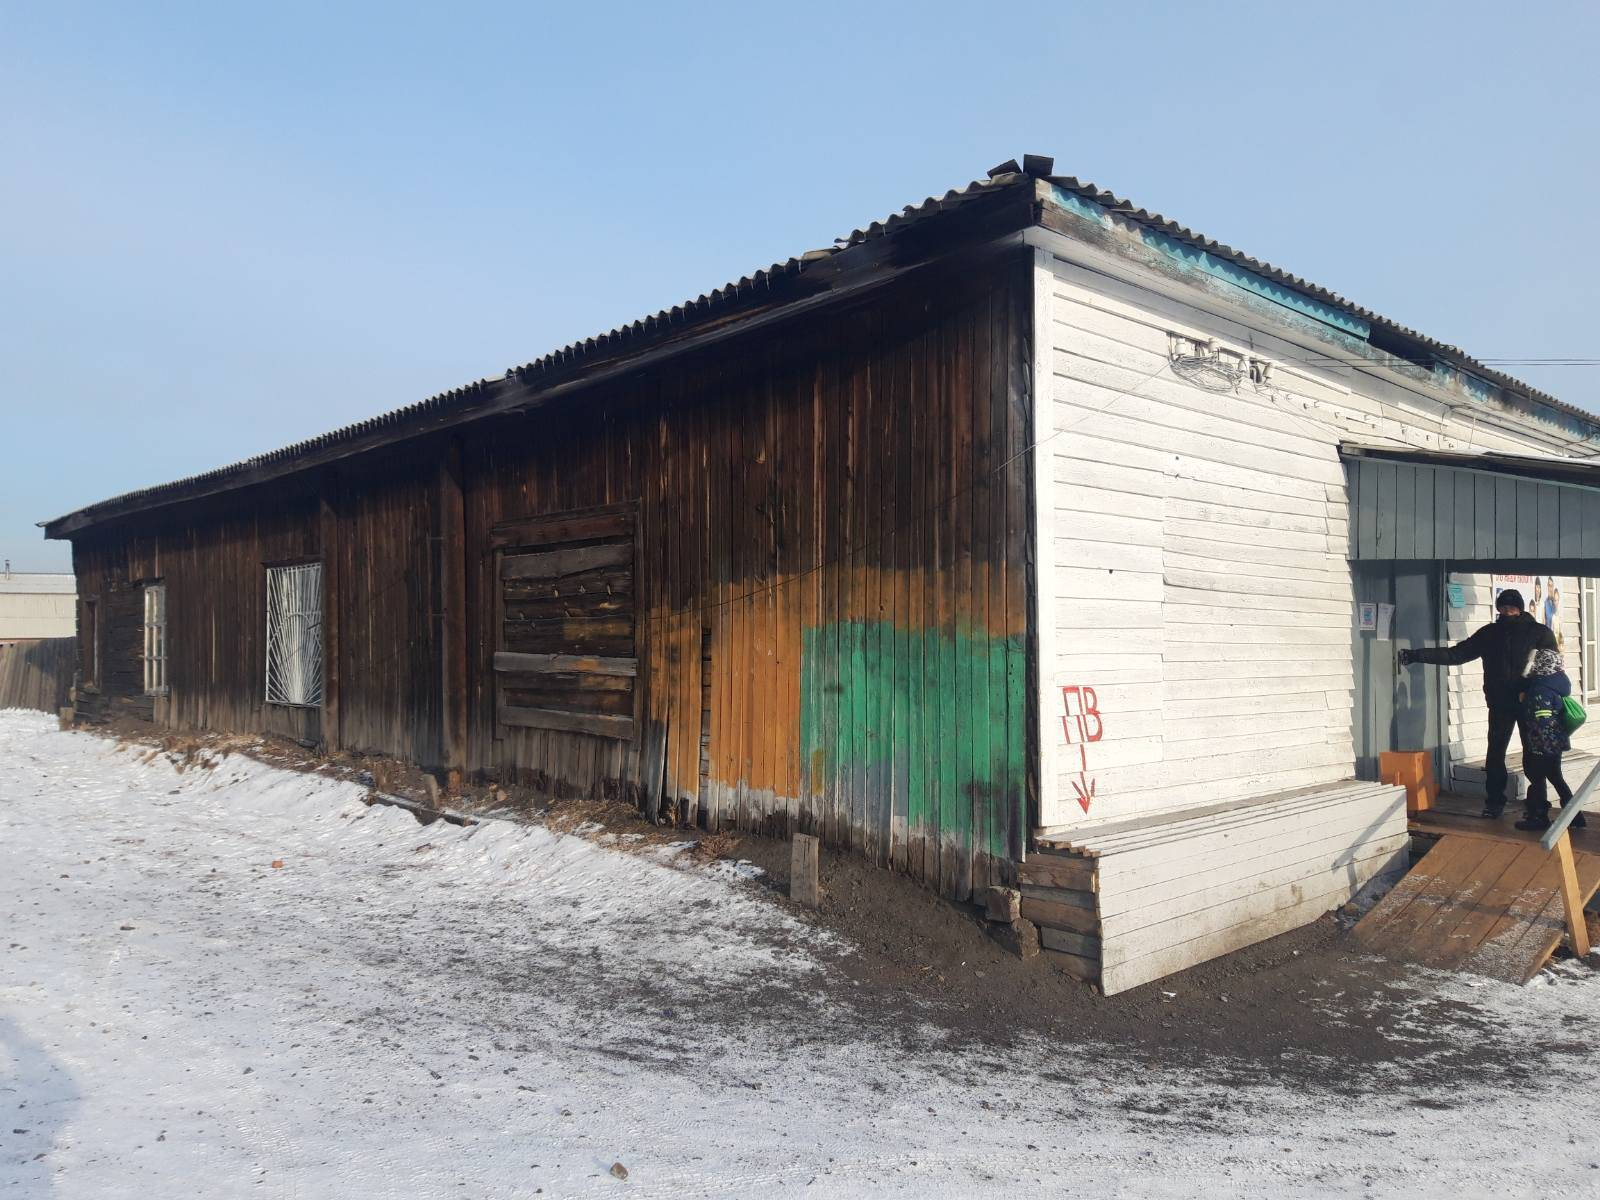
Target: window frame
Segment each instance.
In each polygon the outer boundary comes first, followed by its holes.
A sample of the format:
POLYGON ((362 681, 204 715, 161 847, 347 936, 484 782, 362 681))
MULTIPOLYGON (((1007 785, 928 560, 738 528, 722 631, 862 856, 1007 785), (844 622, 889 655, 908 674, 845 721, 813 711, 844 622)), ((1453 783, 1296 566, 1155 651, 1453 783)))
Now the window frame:
POLYGON ((163 582, 145 584, 143 600, 143 668, 144 694, 151 696, 169 695, 167 641, 167 588, 163 582))
POLYGON ((1600 699, 1600 581, 1593 577, 1584 576, 1579 578, 1580 601, 1579 608, 1581 692, 1586 700, 1600 699))
POLYGON ((322 560, 303 560, 291 563, 265 565, 265 628, 264 697, 266 704, 292 708, 322 709, 326 699, 325 641, 323 637, 324 609, 324 577, 322 560))

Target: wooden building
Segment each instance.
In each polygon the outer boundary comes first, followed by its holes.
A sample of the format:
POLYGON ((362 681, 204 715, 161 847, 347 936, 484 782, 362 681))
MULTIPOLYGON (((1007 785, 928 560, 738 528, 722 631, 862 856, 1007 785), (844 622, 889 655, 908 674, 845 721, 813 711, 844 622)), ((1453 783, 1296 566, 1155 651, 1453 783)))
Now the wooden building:
MULTIPOLYGON (((1466 681, 1418 719, 1391 670, 1394 638, 1437 639, 1485 602, 1495 571, 1560 574, 1568 614, 1593 601, 1582 502, 1599 427, 1591 417, 1326 292, 1029 159, 676 308, 453 393, 218 471, 95 504, 47 524, 47 536, 72 540, 80 597, 81 712, 129 712, 173 727, 271 732, 560 791, 625 794, 656 820, 818 834, 961 899, 986 885, 1017 883, 1060 960, 1114 991, 1315 918, 1398 860, 1406 815, 1394 789, 1365 783, 1378 750, 1430 737, 1442 771, 1467 770, 1484 737, 1466 681), (1514 535, 1420 540, 1410 532, 1468 494, 1514 535), (1383 650, 1363 622, 1367 598, 1400 607, 1383 650), (1544 491, 1515 506, 1552 463, 1564 469, 1552 516, 1544 491)), ((1569 643, 1577 660, 1595 636, 1586 611, 1569 643)))

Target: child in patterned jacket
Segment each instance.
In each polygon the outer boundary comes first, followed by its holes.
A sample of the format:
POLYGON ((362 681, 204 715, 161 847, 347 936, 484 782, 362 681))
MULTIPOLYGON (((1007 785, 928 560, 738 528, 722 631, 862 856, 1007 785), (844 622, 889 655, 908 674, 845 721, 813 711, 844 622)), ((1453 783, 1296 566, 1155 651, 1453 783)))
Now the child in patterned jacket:
MULTIPOLYGON (((1573 793, 1562 774, 1561 757, 1570 747, 1570 739, 1563 717, 1563 701, 1572 691, 1560 652, 1544 649, 1531 653, 1521 695, 1521 728, 1524 741, 1524 770, 1529 783, 1523 819, 1516 822, 1516 828, 1526 830, 1546 830, 1551 825, 1548 787, 1553 787, 1564 805, 1570 801, 1573 793)), ((1585 826, 1585 817, 1580 813, 1571 824, 1575 829, 1585 826)))

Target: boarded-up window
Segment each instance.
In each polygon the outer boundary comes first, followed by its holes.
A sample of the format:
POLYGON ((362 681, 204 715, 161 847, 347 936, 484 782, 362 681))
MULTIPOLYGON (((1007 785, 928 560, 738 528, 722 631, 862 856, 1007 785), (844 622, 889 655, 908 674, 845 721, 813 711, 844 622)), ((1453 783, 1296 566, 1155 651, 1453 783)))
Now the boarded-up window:
POLYGON ((144 688, 146 694, 161 695, 167 693, 166 608, 166 587, 160 584, 150 584, 144 588, 144 638, 143 642, 144 688))
POLYGON ((495 526, 490 543, 498 550, 499 634, 495 657, 497 722, 502 726, 575 732, 622 739, 635 737, 636 662, 634 597, 635 510, 633 505, 613 505, 546 515, 495 526))
POLYGON ((143 655, 145 586, 139 583, 118 583, 104 594, 100 634, 101 688, 109 696, 124 698, 142 697, 145 693, 143 655))
POLYGON ((322 621, 322 574, 320 562, 267 569, 267 641, 266 702, 307 707, 321 705, 323 688, 322 621))

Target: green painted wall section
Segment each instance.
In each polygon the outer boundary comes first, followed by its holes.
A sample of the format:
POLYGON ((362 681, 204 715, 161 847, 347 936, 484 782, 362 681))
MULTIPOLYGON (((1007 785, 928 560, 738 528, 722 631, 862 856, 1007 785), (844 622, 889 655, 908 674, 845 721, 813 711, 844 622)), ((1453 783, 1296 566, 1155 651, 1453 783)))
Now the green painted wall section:
POLYGON ((971 632, 915 630, 880 621, 847 621, 804 630, 801 672, 802 776, 811 795, 831 795, 869 839, 886 848, 890 829, 915 844, 930 838, 1003 859, 1016 854, 1026 822, 1026 679, 1023 637, 971 632))

